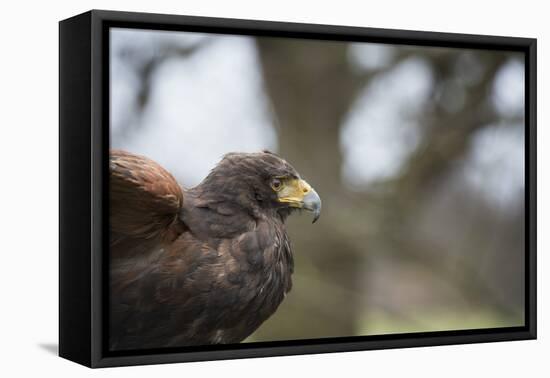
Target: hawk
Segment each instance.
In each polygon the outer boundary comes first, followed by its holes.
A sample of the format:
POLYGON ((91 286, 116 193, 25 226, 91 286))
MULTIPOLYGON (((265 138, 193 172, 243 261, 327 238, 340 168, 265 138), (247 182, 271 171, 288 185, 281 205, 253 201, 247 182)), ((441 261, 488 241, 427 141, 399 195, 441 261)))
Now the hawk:
POLYGON ((199 185, 190 189, 183 189, 169 172, 150 159, 120 150, 111 150, 110 155, 110 179, 109 344, 111 351, 232 343, 238 343, 247 337, 274 313, 292 287, 293 257, 291 246, 285 227, 286 218, 298 209, 313 212, 313 223, 320 217, 321 198, 288 162, 271 152, 226 154, 199 185))

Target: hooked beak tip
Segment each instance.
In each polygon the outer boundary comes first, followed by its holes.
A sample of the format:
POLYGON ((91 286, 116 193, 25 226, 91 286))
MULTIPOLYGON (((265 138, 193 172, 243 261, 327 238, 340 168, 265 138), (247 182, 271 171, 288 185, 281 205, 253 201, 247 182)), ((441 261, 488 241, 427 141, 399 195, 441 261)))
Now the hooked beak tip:
POLYGON ((314 217, 312 221, 312 224, 316 223, 316 222, 320 217, 320 212, 315 212, 314 215, 314 217))

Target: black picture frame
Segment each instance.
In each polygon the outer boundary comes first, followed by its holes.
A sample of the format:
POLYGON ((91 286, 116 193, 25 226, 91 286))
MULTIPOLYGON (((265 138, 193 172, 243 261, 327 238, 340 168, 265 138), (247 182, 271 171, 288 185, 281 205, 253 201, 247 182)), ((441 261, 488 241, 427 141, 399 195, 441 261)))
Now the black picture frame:
POLYGON ((59 293, 59 356, 90 367, 100 367, 319 353, 471 343, 532 339, 536 338, 536 45, 536 39, 479 35, 456 34, 260 21, 93 10, 59 22, 59 154, 60 158, 59 293), (109 114, 109 27, 122 27, 298 38, 408 44, 415 45, 507 50, 525 53, 526 70, 525 75, 526 163, 526 245, 525 326, 519 327, 348 337, 325 339, 268 342, 180 348, 134 352, 108 352, 106 345, 106 309, 108 234, 108 178, 109 114))

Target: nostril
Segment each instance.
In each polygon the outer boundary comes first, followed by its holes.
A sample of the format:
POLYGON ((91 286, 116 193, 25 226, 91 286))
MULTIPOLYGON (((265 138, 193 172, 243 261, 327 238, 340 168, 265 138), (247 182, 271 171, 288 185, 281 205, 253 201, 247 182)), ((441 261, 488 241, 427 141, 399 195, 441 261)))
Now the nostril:
POLYGON ((303 192, 306 193, 310 190, 307 188, 303 188, 303 192))

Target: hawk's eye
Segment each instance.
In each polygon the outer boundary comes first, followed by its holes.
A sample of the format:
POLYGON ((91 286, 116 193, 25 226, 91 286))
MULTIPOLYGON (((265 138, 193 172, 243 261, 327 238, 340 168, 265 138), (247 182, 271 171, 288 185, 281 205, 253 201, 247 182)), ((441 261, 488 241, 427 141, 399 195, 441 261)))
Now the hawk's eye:
POLYGON ((276 178, 274 179, 273 179, 271 183, 271 188, 272 186, 273 190, 278 191, 282 188, 283 184, 281 180, 276 178))

